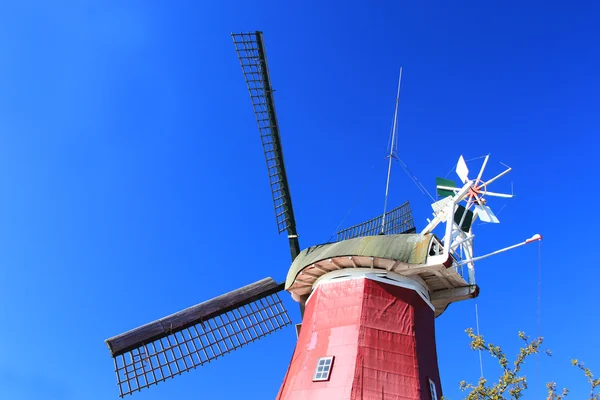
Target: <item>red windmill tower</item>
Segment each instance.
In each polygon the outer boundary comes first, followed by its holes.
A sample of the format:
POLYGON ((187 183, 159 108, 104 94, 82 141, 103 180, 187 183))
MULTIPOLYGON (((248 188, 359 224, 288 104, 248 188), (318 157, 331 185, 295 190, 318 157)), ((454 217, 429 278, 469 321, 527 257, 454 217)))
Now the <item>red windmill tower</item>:
MULTIPOLYGON (((292 323, 277 294, 285 290, 301 305, 302 323, 297 325, 298 339, 293 356, 277 397, 282 400, 327 399, 439 399, 442 393, 437 363, 434 321, 451 303, 477 296, 474 261, 541 239, 539 235, 518 244, 478 257, 474 257, 472 225, 477 218, 484 222, 497 223, 498 219, 486 204, 486 197, 513 197, 488 191, 489 185, 509 172, 510 168, 488 181, 481 180, 488 161, 487 155, 476 179, 469 179, 466 163, 461 155, 456 168, 461 184, 438 178, 437 187, 440 200, 432 204, 433 217, 421 232, 416 232, 408 202, 371 220, 338 232, 336 241, 300 250, 292 204, 285 168, 262 33, 232 34, 254 108, 266 159, 279 233, 287 232, 292 259, 286 281, 278 284, 271 278, 264 279, 106 340, 115 364, 120 397, 127 395, 202 365, 292 323), (433 232, 439 227, 439 237, 433 232)), ((395 154, 397 99, 389 158, 390 165, 395 154)))

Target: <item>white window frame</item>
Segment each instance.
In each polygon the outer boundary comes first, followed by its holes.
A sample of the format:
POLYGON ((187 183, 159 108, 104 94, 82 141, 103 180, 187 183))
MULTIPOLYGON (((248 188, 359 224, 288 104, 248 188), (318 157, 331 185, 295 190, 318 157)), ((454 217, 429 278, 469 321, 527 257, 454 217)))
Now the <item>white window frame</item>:
POLYGON ((429 386, 431 397, 432 400, 438 400, 436 386, 433 380, 429 379, 429 386))
POLYGON ((313 382, 328 381, 330 378, 333 365, 334 361, 334 356, 325 356, 318 359, 316 364, 315 369, 313 376, 313 382))

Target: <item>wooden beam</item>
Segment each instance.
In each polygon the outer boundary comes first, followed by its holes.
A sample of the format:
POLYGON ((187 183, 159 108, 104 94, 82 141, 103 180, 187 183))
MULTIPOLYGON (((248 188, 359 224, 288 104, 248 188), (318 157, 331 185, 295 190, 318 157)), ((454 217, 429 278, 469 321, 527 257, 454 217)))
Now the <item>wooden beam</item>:
POLYGON ((401 261, 395 261, 388 267, 386 267, 386 270, 391 271, 395 271, 397 268, 401 263, 401 261))
POLYGON ((213 318, 259 299, 283 290, 284 284, 277 284, 273 279, 269 277, 232 291, 147 324, 106 340, 105 341, 113 357, 123 354, 147 343, 157 340, 206 320, 213 318))
POLYGON ((310 284, 312 287, 312 285, 316 279, 315 278, 301 272, 296 278, 295 281, 298 282, 310 284), (306 277, 303 276, 306 275, 306 277))
POLYGON ((314 263, 316 264, 313 264, 315 268, 325 273, 331 272, 332 271, 328 269, 318 263, 314 263))
POLYGON ((298 281, 296 280, 288 290, 290 291, 295 288, 300 287, 311 287, 315 284, 313 283, 308 283, 305 281, 298 281))
POLYGON ((453 287, 460 287, 466 284, 463 279, 459 280, 460 276, 457 272, 455 272, 450 269, 441 269, 440 271, 447 280, 451 283, 452 283, 453 287))
POLYGON ((300 276, 304 275, 317 279, 323 275, 324 274, 316 274, 307 270, 311 267, 309 267, 301 271, 299 275, 300 276))
POLYGON ((338 270, 343 269, 343 268, 337 261, 333 259, 329 259, 329 263, 333 264, 338 270))
POLYGON ((399 274, 408 276, 417 274, 428 273, 434 273, 434 271, 439 270, 446 267, 439 265, 415 265, 417 266, 408 265, 403 269, 398 269, 394 272, 400 273, 399 274))
POLYGON ((354 268, 358 268, 358 267, 353 257, 351 256, 348 257, 348 258, 350 261, 353 267, 354 268))
POLYGON ((445 286, 449 289, 453 288, 454 286, 450 282, 444 275, 440 270, 435 270, 433 272, 445 286))
POLYGON ((431 293, 431 301, 433 302, 448 301, 452 302, 477 297, 479 290, 478 286, 474 285, 473 286, 469 286, 457 288, 435 291, 431 293))

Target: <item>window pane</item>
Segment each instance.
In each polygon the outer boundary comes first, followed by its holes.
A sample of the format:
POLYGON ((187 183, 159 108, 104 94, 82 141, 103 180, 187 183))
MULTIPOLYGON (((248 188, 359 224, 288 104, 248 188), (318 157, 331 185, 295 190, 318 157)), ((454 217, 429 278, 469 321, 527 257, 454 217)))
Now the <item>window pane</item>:
POLYGON ((331 370, 333 362, 333 356, 329 356, 325 357, 322 357, 318 359, 314 374, 313 381, 325 381, 329 380, 331 370))
POLYGON ((435 383, 430 379, 429 381, 431 398, 433 400, 437 400, 437 396, 435 383))

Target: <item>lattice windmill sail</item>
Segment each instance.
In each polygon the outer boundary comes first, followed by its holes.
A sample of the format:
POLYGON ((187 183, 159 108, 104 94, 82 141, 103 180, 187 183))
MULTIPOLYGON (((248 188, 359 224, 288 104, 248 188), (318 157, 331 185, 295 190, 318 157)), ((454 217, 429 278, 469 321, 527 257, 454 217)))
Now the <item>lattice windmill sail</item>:
POLYGON ((261 32, 232 34, 233 40, 247 85, 254 110, 266 159, 274 204, 277 223, 279 232, 287 231, 290 242, 290 248, 293 260, 297 255, 299 251, 298 239, 292 203, 283 156, 283 150, 281 142, 273 97, 273 91, 270 80, 265 49, 261 32))
POLYGON ((270 277, 178 312, 106 340, 114 361, 120 397, 127 395, 203 365, 213 360, 291 324, 291 322, 278 294, 283 288, 270 277))
POLYGON ((429 391, 432 396, 442 396, 437 367, 433 322, 451 303, 475 297, 478 293, 474 272, 474 261, 541 239, 538 234, 524 242, 478 257, 474 256, 472 224, 477 219, 498 224, 498 219, 486 203, 486 197, 512 197, 512 195, 490 192, 487 186, 509 172, 510 168, 488 181, 482 180, 488 156, 475 179, 470 179, 466 162, 460 157, 456 170, 462 186, 451 180, 438 178, 437 187, 441 200, 431 204, 435 214, 424 230, 417 234, 408 202, 377 217, 338 232, 337 241, 300 249, 290 190, 287 177, 262 32, 231 34, 255 113, 266 162, 278 232, 286 232, 292 261, 285 282, 280 283, 269 277, 105 340, 114 361, 120 397, 128 395, 203 365, 290 325, 291 321, 278 293, 285 291, 301 305, 302 317, 295 352, 277 399, 286 400, 300 398, 351 398, 352 393, 369 393, 378 398, 382 394, 416 400, 429 391), (374 377, 366 379, 355 372, 364 370, 365 366, 366 362, 374 377), (397 327, 415 326, 411 331, 399 332, 397 327), (440 239, 433 231, 445 225, 440 239), (416 371, 412 376, 405 376, 407 370, 416 371), (345 362, 335 362, 342 355, 345 362))

